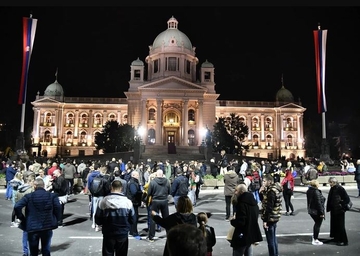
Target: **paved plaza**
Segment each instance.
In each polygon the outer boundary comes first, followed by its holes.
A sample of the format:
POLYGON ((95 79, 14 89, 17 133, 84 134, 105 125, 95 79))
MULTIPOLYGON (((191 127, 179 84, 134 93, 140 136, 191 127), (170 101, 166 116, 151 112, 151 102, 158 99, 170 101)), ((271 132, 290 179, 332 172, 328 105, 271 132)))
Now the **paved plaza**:
MULTIPOLYGON (((326 214, 326 219, 321 228, 319 239, 325 243, 319 247, 311 244, 313 222, 306 210, 306 187, 297 186, 295 189, 293 202, 295 210, 295 216, 282 216, 279 223, 277 232, 280 256, 307 255, 358 255, 360 250, 360 198, 355 198, 357 191, 356 186, 345 186, 354 204, 353 209, 346 214, 346 227, 350 245, 340 247, 329 242, 329 224, 330 215, 326 214)), ((71 197, 72 201, 65 206, 64 227, 54 230, 51 250, 53 256, 62 256, 101 255, 102 233, 92 230, 88 212, 88 196, 79 194, 71 197)), ((217 242, 214 248, 213 255, 232 255, 232 249, 225 237, 230 224, 225 221, 225 202, 222 188, 217 190, 209 189, 200 191, 200 198, 194 210, 195 214, 202 211, 210 212, 211 216, 208 224, 215 228, 217 242)), ((22 255, 21 243, 22 231, 17 228, 10 227, 12 206, 11 201, 5 200, 5 190, 0 188, 0 255, 11 256, 17 256, 22 255)), ((136 240, 131 237, 129 243, 129 256, 162 256, 166 237, 165 231, 159 232, 155 235, 159 238, 153 243, 146 242, 146 210, 140 207, 140 221, 138 228, 142 235, 143 240, 136 240)), ((262 228, 260 225, 264 241, 254 248, 254 255, 267 255, 267 245, 262 228)), ((329 187, 320 187, 327 198, 329 187)), ((170 213, 175 211, 174 206, 170 204, 170 213)), ((260 217, 258 222, 262 224, 260 217)))

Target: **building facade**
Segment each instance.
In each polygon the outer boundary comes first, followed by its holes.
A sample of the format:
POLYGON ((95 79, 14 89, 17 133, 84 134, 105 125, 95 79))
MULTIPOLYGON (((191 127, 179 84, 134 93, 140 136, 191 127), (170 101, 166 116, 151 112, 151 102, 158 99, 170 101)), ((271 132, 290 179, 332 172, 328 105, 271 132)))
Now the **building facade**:
POLYGON ((282 156, 288 158, 305 157, 303 127, 303 115, 306 109, 301 106, 301 102, 295 102, 292 93, 282 85, 273 102, 241 101, 234 101, 218 100, 219 95, 215 90, 215 82, 214 65, 206 60, 201 65, 197 76, 199 60, 196 56, 195 49, 188 37, 178 29, 178 21, 172 16, 167 22, 168 28, 159 34, 149 48, 149 54, 145 59, 146 65, 139 58, 133 61, 130 66, 130 74, 129 89, 125 92, 126 98, 65 97, 62 86, 57 82, 57 75, 54 83, 50 84, 46 89, 42 97, 39 92, 32 103, 34 115, 32 139, 34 145, 41 145, 41 151, 35 154, 46 154, 49 158, 56 155, 67 156, 88 155, 99 154, 95 147, 94 140, 96 134, 101 132, 104 124, 109 120, 117 120, 120 124, 127 123, 138 129, 146 132, 140 134, 145 145, 166 145, 171 142, 178 146, 199 146, 204 138, 204 131, 206 127, 212 128, 218 117, 226 117, 233 113, 239 116, 249 128, 249 133, 244 144, 251 143, 251 150, 246 154, 257 157, 266 157, 272 159, 282 156), (147 68, 147 77, 144 76, 147 68))

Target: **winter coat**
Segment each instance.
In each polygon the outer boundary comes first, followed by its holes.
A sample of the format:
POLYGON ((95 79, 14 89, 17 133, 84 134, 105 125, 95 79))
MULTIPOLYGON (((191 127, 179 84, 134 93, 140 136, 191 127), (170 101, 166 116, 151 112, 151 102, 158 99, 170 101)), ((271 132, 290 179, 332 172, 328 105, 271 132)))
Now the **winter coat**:
POLYGON ((231 242, 231 247, 235 248, 250 245, 256 242, 263 241, 262 235, 260 229, 258 222, 259 210, 258 206, 254 197, 251 192, 245 192, 238 197, 236 207, 236 212, 235 219, 230 220, 231 225, 235 227, 235 228, 231 242))
POLYGON ((310 186, 307 191, 306 193, 307 199, 307 206, 308 214, 313 215, 319 216, 321 215, 325 215, 325 203, 326 199, 325 198, 322 194, 321 190, 318 189, 310 186))
POLYGON ((357 165, 356 169, 354 173, 355 175, 354 176, 354 180, 358 182, 360 182, 360 165, 357 165))
POLYGON ((234 171, 229 171, 224 174, 224 195, 227 196, 232 196, 234 193, 236 187, 239 183, 240 182, 238 174, 234 171))
POLYGON ((271 222, 275 223, 279 221, 281 216, 282 204, 282 193, 281 195, 282 189, 280 183, 273 183, 263 191, 259 194, 262 199, 262 206, 261 217, 264 223, 265 222, 271 222))
POLYGON ((330 188, 327 201, 326 211, 328 212, 332 212, 335 214, 343 213, 344 211, 343 206, 348 203, 350 199, 346 191, 341 185, 337 184, 330 188))
POLYGON ((25 231, 29 232, 33 232, 56 229, 58 227, 58 223, 61 219, 61 215, 62 211, 58 196, 57 194, 46 191, 44 188, 38 188, 32 193, 26 194, 22 199, 15 203, 14 210, 16 215, 21 221, 21 228, 25 231), (22 210, 25 206, 25 215, 23 214, 22 210))

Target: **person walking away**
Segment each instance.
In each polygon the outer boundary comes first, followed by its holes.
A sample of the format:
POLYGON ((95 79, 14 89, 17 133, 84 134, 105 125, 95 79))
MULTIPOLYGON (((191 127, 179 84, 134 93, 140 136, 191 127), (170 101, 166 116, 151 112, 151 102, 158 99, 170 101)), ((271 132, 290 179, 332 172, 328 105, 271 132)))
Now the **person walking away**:
POLYGON ((72 164, 70 159, 68 157, 66 160, 66 164, 65 164, 63 169, 62 171, 66 180, 68 184, 68 195, 72 195, 73 193, 74 184, 74 180, 76 172, 76 167, 72 164))
POLYGON ((289 209, 291 210, 290 215, 293 216, 294 216, 294 209, 291 199, 293 195, 294 185, 294 180, 291 169, 287 168, 285 171, 285 176, 283 180, 281 181, 281 185, 283 189, 283 196, 285 204, 286 211, 285 215, 288 216, 289 216, 289 209))
POLYGON ((35 179, 34 183, 35 191, 26 195, 14 205, 16 215, 21 221, 19 228, 28 233, 28 239, 30 251, 30 255, 35 256, 39 255, 39 243, 41 240, 41 252, 42 256, 50 256, 51 241, 53 236, 53 230, 58 228, 58 222, 61 217, 61 206, 57 194, 44 190, 44 183, 42 179, 35 179), (23 209, 25 206, 25 216, 23 213, 23 209))
POLYGON ((105 256, 113 255, 120 256, 128 256, 128 234, 130 231, 131 226, 135 221, 135 213, 132 202, 122 192, 122 183, 118 180, 114 180, 111 184, 111 192, 107 195, 99 200, 95 216, 94 216, 96 225, 101 226, 102 228, 103 239, 102 246, 102 255, 105 256))
POLYGON ((356 171, 354 173, 354 180, 355 180, 357 184, 358 193, 359 194, 355 197, 358 198, 360 197, 360 159, 358 159, 356 163, 356 171))
POLYGON ((231 219, 230 224, 235 228, 231 242, 231 246, 233 249, 233 256, 252 255, 253 249, 252 245, 261 242, 263 240, 258 222, 259 210, 257 203, 251 192, 249 192, 245 184, 240 184, 236 186, 233 203, 234 203, 236 210, 235 216, 231 219))
POLYGON ((306 193, 307 201, 307 207, 308 213, 310 216, 314 221, 313 231, 312 242, 313 245, 321 245, 324 243, 320 241, 319 242, 318 238, 320 230, 322 223, 325 218, 325 204, 326 198, 322 195, 322 191, 320 190, 319 189, 319 184, 318 180, 311 180, 309 183, 309 187, 306 193))
MULTIPOLYGON (((153 221, 166 229, 166 233, 168 233, 174 226, 186 224, 190 224, 195 226, 196 228, 197 224, 196 216, 193 212, 193 208, 191 200, 186 196, 182 196, 181 198, 180 196, 178 203, 178 207, 176 208, 176 212, 169 215, 165 217, 161 217, 156 211, 151 211, 151 217, 153 221)), ((165 242, 165 246, 163 254, 163 256, 167 256, 170 255, 167 249, 167 242, 165 242)))
POLYGON ((174 204, 176 208, 177 204, 177 203, 180 196, 187 196, 189 191, 189 182, 188 178, 184 175, 183 176, 183 172, 181 168, 178 168, 176 171, 176 176, 172 184, 171 185, 171 190, 170 194, 171 194, 174 200, 174 204))
POLYGON ((195 165, 192 164, 188 166, 188 177, 190 185, 189 191, 188 195, 192 202, 193 202, 193 206, 196 206, 196 191, 197 183, 198 183, 200 179, 199 174, 198 175, 195 171, 195 165))
POLYGON ((134 170, 131 174, 131 178, 127 184, 127 196, 131 201, 132 202, 135 214, 135 218, 133 223, 131 225, 130 232, 129 234, 133 236, 135 239, 140 240, 141 238, 138 232, 138 228, 137 227, 138 223, 139 213, 138 209, 141 204, 142 194, 143 193, 141 187, 139 183, 139 172, 134 170))
MULTIPOLYGON (((152 200, 151 201, 152 206, 151 207, 151 211, 155 211, 157 213, 161 212, 162 217, 165 218, 169 216, 168 197, 171 191, 169 190, 171 189, 169 180, 165 177, 162 170, 158 169, 156 172, 156 176, 150 183, 148 189, 148 196, 151 196, 152 200)), ((150 228, 148 237, 148 241, 154 242, 155 232, 155 222, 151 218, 150 223, 150 228)))
POLYGON ((59 169, 58 169, 53 172, 55 179, 52 180, 51 185, 50 191, 55 193, 57 194, 60 201, 61 207, 61 218, 59 218, 58 226, 63 226, 63 217, 65 205, 67 202, 67 194, 69 187, 68 188, 68 183, 59 169))
POLYGON ((259 191, 262 202, 261 218, 263 221, 263 227, 265 232, 268 248, 269 256, 279 256, 278 247, 278 243, 276 235, 277 224, 281 217, 282 203, 282 189, 279 183, 274 183, 274 179, 272 175, 264 175, 262 186, 259 191))
POLYGON ((229 221, 231 216, 233 216, 235 212, 233 207, 231 207, 231 199, 235 191, 236 186, 240 183, 240 179, 238 175, 235 171, 235 170, 234 166, 230 166, 228 171, 224 174, 224 187, 225 205, 226 203, 225 210, 226 210, 225 221, 229 221), (231 213, 232 210, 232 215, 231 213))
POLYGON ((326 211, 330 213, 330 237, 334 238, 334 242, 339 246, 348 246, 348 240, 346 231, 345 226, 345 213, 346 211, 343 206, 349 203, 350 199, 344 187, 340 185, 335 177, 329 177, 328 181, 331 188, 330 188, 327 200, 326 211))
MULTIPOLYGON (((19 201, 27 194, 31 193, 35 191, 34 186, 35 174, 34 174, 26 177, 23 184, 18 188, 18 192, 17 195, 16 193, 15 204, 19 201)), ((22 238, 22 242, 23 256, 27 256, 31 254, 29 252, 28 237, 28 233, 24 230, 23 229, 22 238)), ((24 209, 23 207, 22 212, 25 216, 25 208, 24 209)), ((15 209, 14 207, 14 211, 15 213, 15 209)))
POLYGON ((13 167, 13 163, 12 162, 8 162, 6 165, 6 174, 5 178, 6 182, 6 200, 11 200, 12 198, 13 187, 10 185, 10 181, 14 179, 15 175, 17 172, 17 170, 13 167))
POLYGON ((207 248, 207 256, 212 256, 213 248, 214 247, 216 243, 216 239, 215 230, 213 227, 208 225, 208 217, 206 213, 205 212, 201 212, 197 214, 197 221, 199 225, 199 227, 198 227, 202 232, 206 240, 207 248))

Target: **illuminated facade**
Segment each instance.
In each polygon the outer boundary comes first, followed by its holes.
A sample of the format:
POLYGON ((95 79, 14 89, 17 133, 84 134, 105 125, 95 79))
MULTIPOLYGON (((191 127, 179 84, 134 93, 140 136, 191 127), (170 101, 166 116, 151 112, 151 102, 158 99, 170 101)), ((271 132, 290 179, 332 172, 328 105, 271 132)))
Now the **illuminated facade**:
POLYGON ((108 120, 115 120, 121 123, 128 123, 137 129, 141 127, 146 131, 142 137, 143 142, 147 145, 166 145, 173 142, 178 146, 199 146, 204 138, 203 130, 207 127, 212 128, 218 117, 226 117, 233 113, 240 116, 249 128, 249 133, 245 143, 250 143, 252 148, 248 155, 261 157, 276 158, 283 156, 289 158, 306 156, 303 147, 303 114, 306 109, 302 107, 300 102, 294 102, 292 94, 283 85, 277 93, 274 102, 238 101, 218 100, 219 94, 215 92, 214 65, 206 60, 200 67, 199 77, 197 77, 197 65, 199 61, 195 54, 195 49, 186 35, 178 29, 178 21, 173 17, 168 20, 168 28, 157 36, 149 49, 149 54, 145 60, 147 67, 139 58, 131 63, 129 89, 125 92, 126 98, 65 97, 61 86, 57 80, 46 88, 43 97, 38 94, 32 103, 34 112, 33 133, 32 132, 33 143, 42 145, 42 154, 46 153, 50 157, 59 154, 63 156, 69 155, 73 156, 98 154, 94 145, 94 138, 97 132, 101 132, 103 124, 108 120), (145 78, 145 68, 147 68, 147 77, 145 78))

